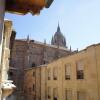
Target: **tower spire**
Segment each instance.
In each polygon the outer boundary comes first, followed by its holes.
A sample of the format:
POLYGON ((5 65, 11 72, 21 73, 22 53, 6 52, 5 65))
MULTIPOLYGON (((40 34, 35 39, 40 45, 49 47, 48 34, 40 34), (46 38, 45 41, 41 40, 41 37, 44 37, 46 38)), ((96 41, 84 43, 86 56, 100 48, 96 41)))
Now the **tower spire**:
POLYGON ((57 32, 60 32, 59 20, 58 23, 57 32))
POLYGON ((29 33, 27 36, 27 40, 29 40, 29 33))
POLYGON ((71 44, 70 46, 70 51, 72 51, 71 44))
POLYGON ((28 33, 27 38, 27 42, 28 44, 30 40, 29 35, 28 33))
POLYGON ((52 38, 51 43, 53 45, 59 46, 57 45, 64 47, 66 47, 66 40, 60 29, 59 23, 58 21, 58 25, 57 30, 52 38))

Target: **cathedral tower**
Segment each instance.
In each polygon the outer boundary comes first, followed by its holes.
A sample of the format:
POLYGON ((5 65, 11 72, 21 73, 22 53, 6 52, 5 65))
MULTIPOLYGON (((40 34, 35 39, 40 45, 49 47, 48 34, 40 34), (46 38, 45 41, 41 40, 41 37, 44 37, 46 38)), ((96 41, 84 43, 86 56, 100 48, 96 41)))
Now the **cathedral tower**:
POLYGON ((66 47, 66 40, 62 33, 61 32, 60 27, 58 22, 58 24, 57 31, 52 38, 51 43, 53 45, 64 47, 66 47))

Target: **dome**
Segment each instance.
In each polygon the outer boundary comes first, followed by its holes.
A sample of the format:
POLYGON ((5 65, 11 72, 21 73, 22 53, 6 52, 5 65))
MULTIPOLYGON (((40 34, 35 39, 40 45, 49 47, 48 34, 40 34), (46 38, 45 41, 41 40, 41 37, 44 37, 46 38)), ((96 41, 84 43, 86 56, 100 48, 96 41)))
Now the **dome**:
POLYGON ((65 47, 66 47, 66 39, 65 38, 61 32, 59 24, 58 23, 57 31, 52 38, 51 44, 54 45, 65 47))

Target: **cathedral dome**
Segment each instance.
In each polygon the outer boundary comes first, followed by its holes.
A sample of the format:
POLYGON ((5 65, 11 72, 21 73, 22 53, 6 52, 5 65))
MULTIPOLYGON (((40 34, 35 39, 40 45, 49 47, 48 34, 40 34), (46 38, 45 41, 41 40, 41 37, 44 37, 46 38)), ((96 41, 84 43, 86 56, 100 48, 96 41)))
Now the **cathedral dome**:
POLYGON ((52 38, 51 44, 54 45, 65 47, 66 47, 66 40, 62 33, 61 34, 60 28, 58 23, 57 31, 52 38))

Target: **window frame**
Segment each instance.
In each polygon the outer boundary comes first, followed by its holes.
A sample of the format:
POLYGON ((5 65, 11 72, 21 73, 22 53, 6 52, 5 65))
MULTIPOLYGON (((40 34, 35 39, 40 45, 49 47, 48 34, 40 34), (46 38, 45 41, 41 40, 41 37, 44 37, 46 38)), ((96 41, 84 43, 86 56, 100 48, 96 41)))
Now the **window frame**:
POLYGON ((33 76, 34 78, 36 74, 34 70, 33 72, 33 76))
POLYGON ((58 88, 56 87, 54 88, 53 89, 53 100, 57 99, 56 100, 58 99, 58 88))
POLYGON ((71 64, 65 64, 65 80, 71 80, 71 68, 71 64), (70 69, 69 67, 70 71, 70 72, 67 71, 67 69, 70 65, 70 69), (70 74, 68 74, 69 72, 70 74), (68 73, 67 74, 67 72, 68 72, 68 73), (68 76, 69 76, 69 77, 68 78, 68 76))
POLYGON ((77 100, 82 100, 80 99, 80 95, 84 95, 82 96, 83 100, 85 100, 86 99, 86 92, 82 90, 79 90, 77 91, 77 100), (79 95, 79 94, 81 94, 79 95))
POLYGON ((51 89, 52 88, 48 87, 48 91, 47 96, 49 100, 51 97, 51 89))
POLYGON ((53 80, 57 80, 58 70, 56 67, 53 67, 53 80))
POLYGON ((80 60, 76 62, 76 76, 77 80, 83 80, 84 78, 84 61, 82 60, 80 60))
POLYGON ((51 69, 49 67, 47 70, 47 79, 50 80, 51 80, 51 69))
POLYGON ((71 89, 65 89, 65 100, 72 100, 72 96, 72 91, 71 89), (66 98, 68 97, 68 94, 69 91, 71 94, 70 93, 71 96, 69 96, 70 98, 71 99, 66 98))

